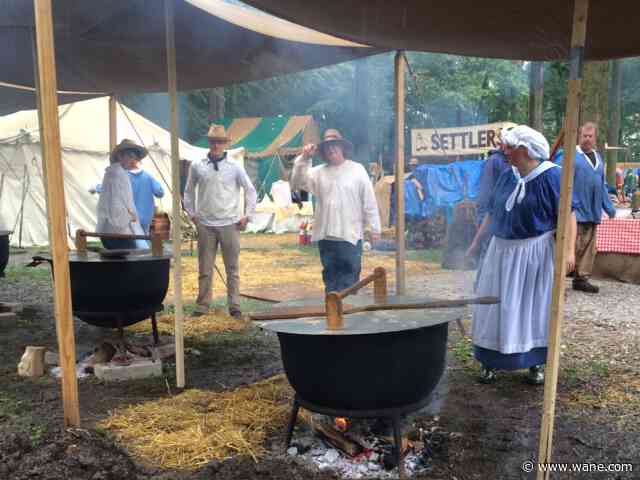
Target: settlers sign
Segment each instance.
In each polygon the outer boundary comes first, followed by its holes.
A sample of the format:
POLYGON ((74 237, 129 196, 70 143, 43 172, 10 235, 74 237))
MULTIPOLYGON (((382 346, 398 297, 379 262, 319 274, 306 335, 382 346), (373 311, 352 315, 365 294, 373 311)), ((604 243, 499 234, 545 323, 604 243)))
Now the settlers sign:
POLYGON ((498 134, 501 129, 516 126, 510 122, 496 123, 463 127, 436 129, 412 129, 412 156, 430 156, 465 155, 485 153, 497 147, 498 134))

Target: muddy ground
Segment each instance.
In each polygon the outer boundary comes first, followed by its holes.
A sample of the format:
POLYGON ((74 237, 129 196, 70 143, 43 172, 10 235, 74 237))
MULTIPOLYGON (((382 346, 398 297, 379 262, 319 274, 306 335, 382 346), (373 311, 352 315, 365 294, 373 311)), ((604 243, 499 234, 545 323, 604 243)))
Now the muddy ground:
MULTIPOLYGON (((173 366, 167 365, 164 378, 115 384, 102 383, 92 378, 79 382, 83 430, 62 430, 62 405, 59 381, 48 376, 33 382, 16 376, 16 366, 26 345, 44 345, 56 349, 50 279, 47 270, 24 270, 17 262, 0 282, 0 299, 22 302, 25 308, 14 325, 0 325, 0 479, 102 480, 137 479, 332 479, 336 475, 318 471, 296 459, 282 454, 284 427, 268 439, 269 455, 256 463, 250 458, 237 457, 211 464, 195 472, 164 471, 135 462, 126 452, 126 445, 117 445, 107 434, 94 426, 114 408, 176 394, 173 366)), ((640 316, 635 313, 640 297, 640 287, 601 281, 602 293, 595 297, 569 290, 564 331, 553 459, 558 462, 634 463, 635 473, 560 473, 555 478, 640 479, 640 316)), ((504 374, 495 385, 481 385, 476 382, 477 366, 472 358, 471 342, 454 326, 450 328, 448 369, 431 406, 411 420, 418 426, 441 427, 443 442, 433 455, 431 472, 413 478, 454 479, 507 479, 536 478, 521 471, 522 463, 537 456, 543 389, 523 384, 523 372, 504 374)), ((185 344, 202 354, 186 357, 187 385, 218 392, 281 373, 279 346, 274 336, 254 328, 244 332, 225 333, 185 344)), ((463 272, 444 272, 425 267, 425 273, 409 279, 410 290, 438 297, 455 297, 468 293, 473 275, 463 272)), ((103 333, 78 321, 76 331, 79 353, 89 350, 103 333)), ((470 327, 468 318, 465 323, 468 334, 470 327)))

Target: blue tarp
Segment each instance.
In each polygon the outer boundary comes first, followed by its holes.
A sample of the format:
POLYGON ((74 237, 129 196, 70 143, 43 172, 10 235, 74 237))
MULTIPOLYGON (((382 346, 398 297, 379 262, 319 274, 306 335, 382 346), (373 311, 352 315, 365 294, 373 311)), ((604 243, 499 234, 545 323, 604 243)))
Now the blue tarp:
POLYGON ((480 180, 486 160, 468 160, 445 165, 420 165, 413 174, 423 188, 424 200, 420 200, 417 190, 417 186, 410 180, 405 181, 405 195, 406 215, 409 220, 418 221, 433 218, 442 208, 450 222, 453 218, 455 206, 465 200, 465 187, 467 199, 473 201, 477 199, 479 192, 480 180))

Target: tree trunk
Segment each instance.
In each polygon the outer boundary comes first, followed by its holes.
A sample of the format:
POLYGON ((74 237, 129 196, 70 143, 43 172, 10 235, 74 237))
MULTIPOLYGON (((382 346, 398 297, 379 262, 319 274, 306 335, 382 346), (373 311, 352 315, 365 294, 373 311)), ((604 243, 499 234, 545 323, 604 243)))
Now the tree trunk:
POLYGON ((368 57, 355 62, 354 87, 355 92, 354 97, 353 114, 353 118, 355 122, 354 137, 354 160, 358 160, 366 166, 370 162, 374 161, 371 157, 369 131, 370 116, 369 99, 369 85, 370 69, 368 57))
POLYGON ((219 88, 209 89, 209 121, 212 122, 218 121, 225 117, 225 94, 224 87, 217 87, 219 88))
POLYGON ((608 97, 609 61, 593 61, 585 63, 581 105, 580 124, 581 125, 587 122, 595 122, 598 126, 598 150, 603 153, 608 127, 608 97))
POLYGON ((544 62, 531 62, 530 67, 530 75, 529 112, 529 123, 531 127, 541 132, 543 131, 543 96, 544 74, 544 62))
MULTIPOLYGON (((609 89, 609 105, 610 119, 607 143, 611 146, 619 146, 621 125, 621 104, 622 82, 622 60, 611 60, 610 65, 611 75, 609 89)), ((617 161, 622 151, 616 150, 610 150, 607 152, 607 181, 609 185, 615 185, 616 180, 615 176, 617 161)))

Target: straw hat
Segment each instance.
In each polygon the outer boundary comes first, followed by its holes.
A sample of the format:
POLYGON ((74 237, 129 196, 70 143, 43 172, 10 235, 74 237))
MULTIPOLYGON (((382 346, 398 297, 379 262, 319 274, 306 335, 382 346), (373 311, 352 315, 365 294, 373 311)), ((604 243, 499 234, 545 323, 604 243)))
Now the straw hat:
POLYGON ((212 124, 209 129, 207 136, 209 140, 224 143, 231 143, 231 138, 227 134, 224 126, 222 125, 212 124))
POLYGON ((134 153, 141 159, 148 155, 148 150, 144 147, 137 144, 132 140, 128 139, 123 139, 113 150, 110 155, 110 160, 112 164, 118 161, 118 155, 123 152, 130 151, 134 153))
POLYGON ((340 132, 336 129, 327 129, 324 134, 323 141, 319 145, 319 150, 321 155, 325 156, 324 149, 331 144, 336 144, 340 145, 343 149, 344 155, 346 158, 353 150, 353 145, 348 141, 343 138, 340 132))

